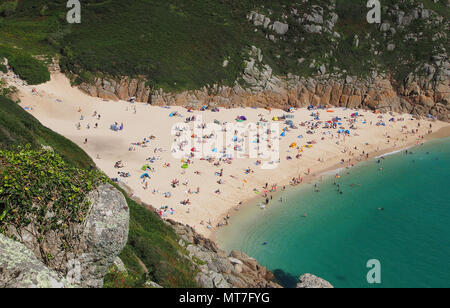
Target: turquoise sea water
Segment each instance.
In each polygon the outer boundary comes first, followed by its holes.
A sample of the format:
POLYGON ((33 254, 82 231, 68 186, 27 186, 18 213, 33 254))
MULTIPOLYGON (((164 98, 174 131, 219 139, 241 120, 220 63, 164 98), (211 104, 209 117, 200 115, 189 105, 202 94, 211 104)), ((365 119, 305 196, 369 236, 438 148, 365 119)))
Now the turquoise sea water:
POLYGON ((233 216, 229 227, 221 229, 218 234, 219 245, 226 250, 242 250, 273 271, 284 286, 294 287, 297 279, 302 273, 312 273, 329 281, 336 287, 450 287, 450 138, 432 141, 409 150, 414 154, 399 153, 387 156, 379 163, 375 160, 364 163, 354 168, 341 171, 342 178, 337 180, 344 194, 338 194, 334 176, 329 176, 319 184, 320 192, 314 192, 313 185, 299 186, 282 195, 286 201, 280 203, 277 196, 267 209, 262 210, 254 203, 245 207, 233 216), (368 284, 366 277, 369 268, 365 266, 369 259, 378 259, 381 264, 381 284, 368 284))

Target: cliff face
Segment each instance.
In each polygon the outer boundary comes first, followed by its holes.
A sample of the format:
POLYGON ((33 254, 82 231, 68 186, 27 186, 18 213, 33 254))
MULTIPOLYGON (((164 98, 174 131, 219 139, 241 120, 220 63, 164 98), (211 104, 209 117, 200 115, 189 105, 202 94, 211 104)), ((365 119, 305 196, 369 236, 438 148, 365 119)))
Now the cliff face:
POLYGON ((60 288, 73 287, 67 279, 63 278, 56 272, 46 267, 44 263, 37 259, 33 252, 24 245, 0 234, 0 288, 60 288))
POLYGON ((135 97, 137 102, 151 102, 150 87, 146 85, 146 80, 141 78, 131 78, 125 77, 120 80, 97 78, 93 84, 83 83, 79 86, 83 91, 92 96, 114 101, 121 100, 129 100, 131 97, 135 97))
MULTIPOLYGON (((197 263, 200 270, 196 277, 197 282, 201 287, 210 288, 283 288, 276 281, 274 274, 265 267, 261 265, 253 258, 240 251, 231 251, 229 256, 212 241, 196 233, 191 227, 169 220, 166 222, 173 227, 176 232, 181 238, 180 245, 184 246, 189 253, 189 258, 195 263, 197 263)), ((305 274, 300 277, 296 288, 333 288, 330 283, 320 278, 310 274, 305 274)))
MULTIPOLYGON (((443 121, 449 121, 450 79, 450 63, 447 50, 450 25, 447 17, 450 11, 448 1, 438 1, 398 0, 383 3, 380 23, 369 24, 366 18, 366 1, 334 1, 309 0, 305 1, 293 1, 282 6, 258 5, 241 8, 247 11, 242 29, 248 25, 259 40, 248 42, 247 47, 242 47, 243 65, 234 84, 230 86, 206 85, 199 90, 186 91, 181 93, 166 93, 159 89, 151 89, 147 84, 145 75, 138 78, 96 78, 92 84, 82 83, 79 87, 91 95, 112 100, 127 100, 135 96, 136 101, 159 105, 181 105, 198 109, 205 105, 228 107, 246 106, 284 108, 323 105, 377 109, 409 113, 419 116, 431 115, 443 121)), ((228 56, 221 64, 225 71, 232 61, 228 56)))
POLYGON ((129 212, 127 204, 123 195, 109 184, 100 186, 89 194, 87 198, 92 203, 89 212, 83 223, 71 227, 70 238, 68 233, 49 232, 45 238, 37 239, 33 236, 35 228, 40 228, 32 223, 23 230, 9 229, 6 235, 18 238, 21 243, 13 241, 2 236, 0 243, 0 286, 11 287, 69 287, 73 286, 88 287, 103 287, 103 278, 114 261, 125 245, 128 237, 128 228, 129 212))
POLYGON ((145 82, 134 80, 130 82, 124 80, 120 83, 100 81, 97 86, 85 84, 79 87, 91 95, 113 100, 129 100, 133 95, 138 102, 145 102, 153 105, 162 106, 178 105, 199 109, 203 106, 231 108, 243 106, 264 108, 268 107, 285 109, 289 107, 324 106, 331 106, 402 112, 420 116, 426 116, 430 114, 443 121, 450 121, 450 79, 445 75, 439 76, 439 81, 433 82, 412 77, 401 84, 393 84, 389 79, 379 77, 363 81, 348 77, 344 80, 317 78, 311 78, 307 79, 290 76, 292 79, 282 79, 270 74, 263 89, 253 90, 244 88, 238 85, 234 87, 215 87, 175 94, 160 91, 150 94, 150 88, 144 88, 145 82), (142 89, 136 92, 134 87, 138 83, 142 89), (127 91, 132 84, 132 91, 127 91))
POLYGON ((200 287, 209 288, 228 288, 232 287, 243 288, 281 288, 281 286, 275 282, 274 274, 259 264, 256 260, 239 251, 233 251, 227 256, 225 252, 220 250, 214 242, 196 233, 192 228, 170 220, 167 221, 172 226, 181 239, 179 244, 185 247, 189 254, 189 258, 198 265, 199 270, 196 279, 200 287))

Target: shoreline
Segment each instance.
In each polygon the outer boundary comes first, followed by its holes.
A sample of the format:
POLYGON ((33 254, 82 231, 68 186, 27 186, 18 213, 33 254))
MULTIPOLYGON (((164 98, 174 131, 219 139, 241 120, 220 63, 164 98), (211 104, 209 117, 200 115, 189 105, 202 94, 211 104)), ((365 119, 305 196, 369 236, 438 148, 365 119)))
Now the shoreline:
MULTIPOLYGON (((265 170, 255 166, 256 159, 233 159, 230 164, 223 161, 216 166, 210 162, 194 159, 188 169, 182 172, 180 160, 173 157, 170 149, 174 139, 171 128, 188 116, 201 115, 205 123, 212 123, 217 119, 220 123, 233 122, 237 116, 244 116, 252 123, 258 122, 261 117, 271 119, 287 111, 247 108, 222 109, 218 112, 205 111, 189 113, 184 107, 176 106, 165 107, 131 103, 122 101, 113 102, 91 97, 71 86, 67 78, 61 74, 54 74, 50 82, 34 87, 17 84, 21 95, 21 106, 26 109, 44 125, 73 141, 92 157, 97 167, 111 178, 118 177, 118 171, 130 172, 130 177, 120 178, 133 192, 134 196, 156 209, 166 206, 175 209, 172 213, 163 211, 163 219, 171 219, 194 228, 201 235, 214 241, 217 225, 239 204, 262 197, 260 191, 266 182, 276 183, 279 191, 282 186, 291 187, 290 180, 301 175, 303 181, 311 183, 326 173, 347 166, 350 162, 355 165, 365 152, 370 153, 369 158, 415 145, 420 136, 425 136, 420 142, 443 135, 450 135, 450 124, 439 121, 432 122, 427 119, 413 119, 412 115, 393 113, 380 114, 369 110, 357 110, 361 114, 355 119, 356 127, 347 138, 338 134, 335 129, 326 129, 310 116, 312 112, 320 113, 321 122, 340 116, 343 127, 349 127, 352 113, 356 110, 333 106, 331 113, 324 109, 310 111, 305 108, 298 108, 291 115, 295 116, 295 124, 304 123, 286 133, 286 137, 278 137, 280 164, 274 170, 265 170), (155 170, 150 173, 149 189, 144 188, 139 176, 148 156, 157 158, 151 163, 155 170), (130 146, 155 134, 156 138, 143 146, 130 146), (110 125, 115 122, 124 124, 124 131, 111 131, 110 125), (116 161, 124 161, 124 169, 113 168, 116 161), (427 137, 427 130, 430 122, 436 132, 427 137), (169 185, 172 179, 179 180, 180 185, 174 188, 169 185), (179 204, 187 198, 193 203, 188 206, 179 204), (224 168, 224 177, 217 177, 217 171, 224 168), (169 117, 172 112, 180 113, 179 117, 169 117), (293 142, 299 143, 295 149, 289 145, 293 142), (170 191, 171 197, 167 198, 162 194, 170 191), (201 187, 201 193, 195 193, 197 187, 201 187), (96 118, 94 114, 101 114, 101 120, 96 118), (246 168, 253 169, 248 173, 243 173, 246 168), (224 185, 217 183, 219 179, 224 180, 224 185), (390 117, 398 119, 388 123, 390 117), (214 192, 220 187, 220 195, 214 192), (206 223, 201 222, 210 222, 211 230, 206 223), (130 152, 129 146, 136 148, 130 152), (100 126, 94 128, 97 121, 100 126), (318 124, 314 129, 309 127, 318 124), (386 124, 377 125, 381 121, 386 124), (343 165, 338 162, 345 160, 343 165), (446 132, 441 132, 442 126, 446 132), (418 128, 417 132, 410 131, 418 128), (196 174, 200 170, 202 175, 196 174)), ((280 131, 286 124, 280 121, 280 131)))
MULTIPOLYGON (((440 128, 438 131, 425 136, 423 142, 418 144, 416 142, 412 142, 403 146, 392 149, 388 149, 382 150, 376 153, 377 156, 370 155, 369 158, 363 160, 355 164, 351 167, 347 166, 343 167, 341 163, 336 164, 330 167, 325 168, 317 172, 318 174, 313 174, 308 180, 296 185, 286 184, 286 189, 278 191, 273 194, 275 200, 280 195, 305 185, 306 183, 310 185, 318 181, 322 181, 322 177, 328 177, 358 166, 362 163, 369 161, 373 159, 380 158, 384 156, 393 155, 418 146, 431 141, 441 139, 450 138, 450 126, 440 128)), ((242 205, 239 205, 238 210, 232 209, 234 210, 230 216, 230 220, 234 216, 238 216, 241 209, 257 204, 257 202, 263 198, 255 196, 242 201, 242 205)), ((218 244, 217 237, 218 229, 217 231, 212 232, 208 238, 218 244)), ((226 216, 228 212, 223 213, 221 217, 226 216)), ((279 186, 283 186, 283 184, 279 186)))

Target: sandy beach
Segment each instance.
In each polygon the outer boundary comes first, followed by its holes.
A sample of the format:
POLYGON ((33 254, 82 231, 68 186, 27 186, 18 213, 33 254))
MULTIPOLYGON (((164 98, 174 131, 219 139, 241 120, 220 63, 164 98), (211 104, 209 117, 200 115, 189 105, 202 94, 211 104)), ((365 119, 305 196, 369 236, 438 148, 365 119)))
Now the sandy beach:
MULTIPOLYGON (((226 223, 225 217, 233 212, 238 205, 256 197, 265 202, 265 190, 269 199, 275 188, 278 192, 293 183, 310 182, 329 171, 353 166, 360 161, 418 144, 431 137, 440 138, 450 135, 449 124, 427 119, 417 120, 406 114, 381 114, 370 111, 333 108, 317 110, 297 109, 290 113, 280 110, 243 108, 231 109, 219 108, 218 112, 196 110, 191 112, 182 107, 159 107, 138 103, 105 101, 88 96, 76 88, 71 87, 68 79, 63 74, 53 74, 50 82, 37 86, 27 86, 12 78, 8 80, 20 90, 21 105, 44 125, 70 139, 86 151, 94 160, 97 166, 109 176, 125 183, 144 202, 160 210, 160 216, 190 225, 206 237, 213 237, 217 225, 226 223), (171 146, 182 147, 195 156, 201 144, 183 145, 176 136, 183 131, 174 129, 182 126, 188 118, 202 115, 202 123, 237 123, 237 117, 246 117, 241 123, 279 123, 279 132, 269 134, 268 141, 279 142, 279 164, 274 169, 262 169, 260 163, 271 159, 245 157, 246 150, 259 145, 246 135, 237 135, 237 153, 242 150, 243 158, 227 159, 221 148, 215 150, 223 159, 175 158, 171 146), (288 114, 288 119, 276 122, 271 120, 288 114), (286 120, 291 120, 293 124, 286 124, 286 120)), ((189 127, 195 128, 193 122, 188 122, 189 127)), ((201 135, 211 137, 210 132, 201 135)))

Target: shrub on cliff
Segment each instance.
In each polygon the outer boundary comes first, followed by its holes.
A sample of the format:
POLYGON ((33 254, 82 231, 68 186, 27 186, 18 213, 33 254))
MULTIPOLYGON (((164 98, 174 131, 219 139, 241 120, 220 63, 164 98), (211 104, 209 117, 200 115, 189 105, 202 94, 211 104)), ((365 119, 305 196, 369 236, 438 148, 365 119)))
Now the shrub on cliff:
MULTIPOLYGON (((31 232, 38 243, 44 243, 47 234, 52 231, 60 235, 64 248, 70 247, 72 239, 77 236, 72 226, 76 224, 82 224, 90 207, 90 203, 85 200, 86 195, 102 182, 106 180, 102 173, 94 170, 86 170, 73 167, 64 162, 60 156, 50 151, 35 151, 27 147, 17 152, 0 150, 0 232, 16 239, 20 240, 23 229, 33 226, 31 232)), ((43 255, 44 262, 50 260, 53 256, 43 255)), ((40 251, 46 250, 41 247, 40 251)))
POLYGON ((5 1, 1 1, 0 6, 0 16, 6 17, 7 16, 12 15, 15 11, 17 7, 18 3, 18 0, 7 0, 5 1))
POLYGON ((50 74, 46 65, 41 61, 34 58, 30 55, 21 50, 12 48, 6 48, 0 46, 0 57, 8 58, 9 64, 13 70, 21 79, 25 80, 28 84, 32 85, 44 83, 50 80, 50 74))

